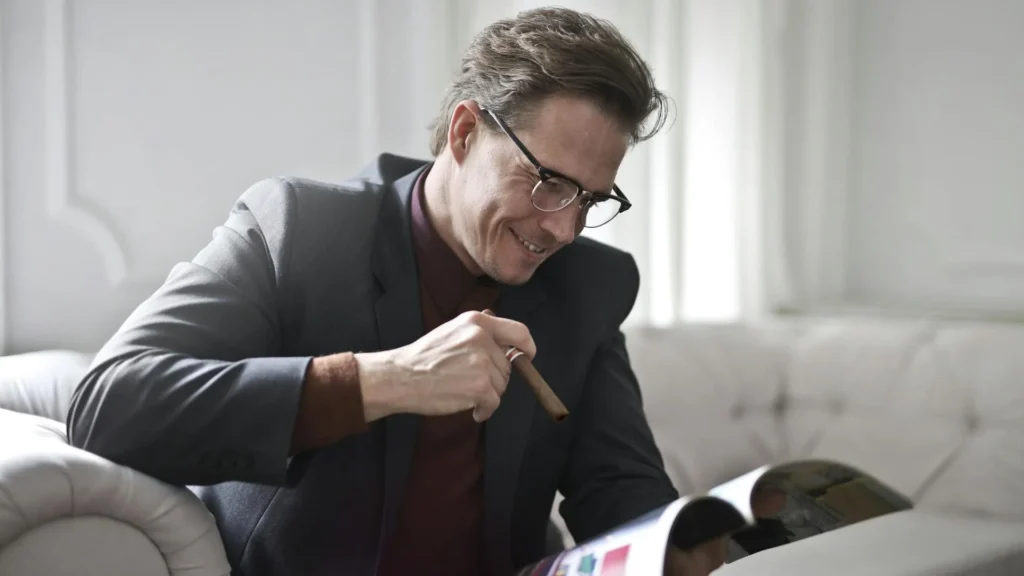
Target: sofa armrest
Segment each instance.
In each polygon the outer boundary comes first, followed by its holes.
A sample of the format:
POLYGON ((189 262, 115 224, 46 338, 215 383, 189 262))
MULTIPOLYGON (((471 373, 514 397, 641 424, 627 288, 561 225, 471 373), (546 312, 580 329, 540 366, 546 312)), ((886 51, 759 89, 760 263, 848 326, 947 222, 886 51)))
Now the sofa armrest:
MULTIPOLYGON (((221 576, 231 573, 214 518, 197 497, 186 488, 172 486, 88 452, 69 446, 63 424, 49 419, 0 409, 0 565, 9 549, 28 540, 33 533, 60 525, 65 528, 51 532, 66 538, 69 525, 79 526, 71 537, 94 538, 113 523, 132 528, 142 535, 136 542, 150 541, 166 564, 166 573, 175 576, 221 576), (80 528, 86 525, 98 527, 96 535, 80 528), (74 523, 88 519, 92 524, 74 523)), ((95 549, 91 554, 102 555, 104 551, 95 549)), ((61 554, 51 548, 46 554, 61 554)))
POLYGON ((757 576, 765 574, 852 576, 867 574, 883 574, 897 576, 939 575, 948 576, 988 576, 1024 574, 1024 523, 912 510, 907 510, 874 518, 802 540, 756 553, 727 565, 715 572, 715 576, 757 576))

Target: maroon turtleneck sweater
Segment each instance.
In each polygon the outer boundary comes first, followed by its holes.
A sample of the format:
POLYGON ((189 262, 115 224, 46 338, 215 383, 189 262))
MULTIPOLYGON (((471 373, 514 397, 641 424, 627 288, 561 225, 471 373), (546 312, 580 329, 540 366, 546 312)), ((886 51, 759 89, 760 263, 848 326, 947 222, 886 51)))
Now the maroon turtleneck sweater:
MULTIPOLYGON (((403 576, 419 573, 442 573, 452 576, 478 576, 481 572, 481 533, 483 514, 483 457, 482 426, 473 420, 471 410, 456 414, 422 419, 409 481, 392 540, 386 544, 378 576, 403 576)), ((493 307, 498 295, 497 287, 491 282, 471 274, 433 228, 427 216, 423 195, 424 172, 414 188, 412 202, 412 235, 419 272, 423 322, 425 331, 429 331, 463 312, 493 307)))
MULTIPOLYGON (((482 426, 473 420, 471 410, 452 415, 422 418, 406 491, 391 540, 385 542, 378 576, 402 576, 418 573, 443 573, 450 576, 476 576, 482 572, 483 474, 483 453, 482 426)), ((430 224, 424 199, 424 184, 429 168, 417 179, 411 198, 412 239, 419 275, 423 325, 427 332, 465 311, 493 308, 498 298, 498 288, 490 278, 473 276, 430 224)), ((346 353, 333 365, 331 377, 308 377, 302 393, 292 444, 293 453, 332 442, 367 429, 363 413, 356 361, 351 353, 346 353)))

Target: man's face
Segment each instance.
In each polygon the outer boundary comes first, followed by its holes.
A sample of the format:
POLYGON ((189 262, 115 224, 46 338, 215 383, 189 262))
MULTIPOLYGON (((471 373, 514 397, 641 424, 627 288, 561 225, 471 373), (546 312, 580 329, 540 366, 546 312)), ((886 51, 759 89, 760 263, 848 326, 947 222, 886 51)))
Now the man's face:
MULTIPOLYGON (((458 168, 449 201, 455 238, 479 271, 507 285, 527 282, 540 264, 560 248, 572 242, 581 231, 579 198, 556 212, 543 212, 534 207, 530 196, 539 179, 539 173, 510 138, 500 131, 486 129, 481 123, 486 112, 470 107, 456 111, 454 122, 458 124, 460 115, 476 115, 477 125, 465 139, 463 148, 455 152, 458 168)), ((574 179, 588 191, 607 192, 612 189, 618 169, 628 147, 628 134, 616 122, 587 101, 566 97, 552 97, 539 104, 527 125, 515 128, 515 134, 541 165, 574 179)))

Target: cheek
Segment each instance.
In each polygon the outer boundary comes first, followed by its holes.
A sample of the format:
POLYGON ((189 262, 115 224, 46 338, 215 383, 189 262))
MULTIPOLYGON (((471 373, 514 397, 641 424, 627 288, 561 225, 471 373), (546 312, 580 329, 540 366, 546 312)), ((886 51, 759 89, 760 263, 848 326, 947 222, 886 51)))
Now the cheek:
POLYGON ((506 225, 511 221, 520 220, 530 215, 532 211, 532 205, 528 194, 520 194, 516 192, 517 186, 513 184, 496 182, 478 195, 478 200, 473 216, 479 219, 481 227, 496 229, 506 225))

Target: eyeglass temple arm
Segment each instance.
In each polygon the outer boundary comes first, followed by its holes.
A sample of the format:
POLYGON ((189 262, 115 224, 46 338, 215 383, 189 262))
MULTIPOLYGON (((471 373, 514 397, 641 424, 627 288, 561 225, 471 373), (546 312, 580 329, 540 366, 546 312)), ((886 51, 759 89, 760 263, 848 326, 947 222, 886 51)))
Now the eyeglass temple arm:
POLYGON ((621 191, 621 190, 617 185, 613 185, 613 189, 612 190, 613 194, 617 196, 622 206, 621 205, 620 213, 629 210, 632 206, 631 202, 627 198, 621 191))
POLYGON ((488 109, 483 109, 483 111, 489 114, 494 120, 502 131, 508 136, 535 168, 539 171, 546 171, 546 170, 505 123, 505 122, 492 111, 488 109))
MULTIPOLYGON (((567 176, 560 174, 542 166, 539 162, 512 131, 499 116, 489 109, 483 108, 482 111, 486 112, 498 125, 501 130, 507 135, 542 176, 546 173, 559 176, 571 181, 567 176)), ((632 204, 616 185, 613 185, 613 192, 621 202, 622 206, 620 212, 624 212, 631 208, 632 204)), ((582 186, 573 181, 579 190, 583 190, 582 186)))

